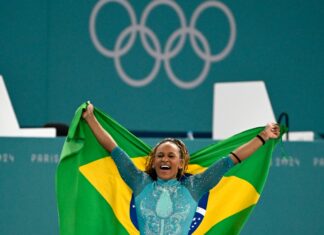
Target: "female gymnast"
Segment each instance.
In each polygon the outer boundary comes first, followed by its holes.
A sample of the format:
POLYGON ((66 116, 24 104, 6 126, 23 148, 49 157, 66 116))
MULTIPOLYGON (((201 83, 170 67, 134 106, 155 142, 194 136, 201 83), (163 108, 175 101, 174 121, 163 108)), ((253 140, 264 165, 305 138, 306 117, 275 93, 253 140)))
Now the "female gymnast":
POLYGON ((185 177, 185 174, 189 160, 189 154, 185 145, 181 140, 170 138, 164 139, 155 146, 149 155, 147 160, 145 172, 137 169, 128 156, 117 144, 111 136, 100 124, 93 113, 94 107, 89 103, 82 116, 88 124, 99 143, 110 153, 123 179, 133 192, 140 234, 188 234, 192 220, 196 210, 199 199, 219 182, 222 177, 230 168, 244 160, 251 155, 269 139, 274 138, 278 138, 280 134, 280 129, 278 125, 273 123, 268 124, 257 136, 235 150, 215 163, 202 173, 185 177))

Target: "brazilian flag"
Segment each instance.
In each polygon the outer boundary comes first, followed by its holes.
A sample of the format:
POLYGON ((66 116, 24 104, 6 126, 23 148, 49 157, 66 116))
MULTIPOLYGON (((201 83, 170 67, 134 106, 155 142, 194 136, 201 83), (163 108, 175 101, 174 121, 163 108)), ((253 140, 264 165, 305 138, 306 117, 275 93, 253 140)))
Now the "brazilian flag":
MULTIPOLYGON (((85 102, 77 110, 70 126, 69 132, 64 144, 56 174, 56 186, 59 220, 59 229, 61 235, 139 234, 137 227, 136 214, 133 204, 132 192, 120 176, 116 166, 106 150, 98 143, 87 124, 82 118, 82 110, 87 107, 85 102)), ((200 201, 191 226, 189 234, 214 234, 231 235, 238 234, 259 199, 268 174, 272 152, 279 139, 268 141, 249 158, 242 163, 235 166, 222 178, 218 185, 208 192, 200 201)), ((189 162, 188 173, 195 174, 203 171, 220 158, 227 155, 236 148, 247 142, 258 134, 263 127, 248 130, 206 147, 192 154, 189 162)), ((112 136, 120 147, 128 154, 139 169, 144 170, 145 160, 151 148, 111 118, 95 108, 94 113, 100 123, 112 136)))

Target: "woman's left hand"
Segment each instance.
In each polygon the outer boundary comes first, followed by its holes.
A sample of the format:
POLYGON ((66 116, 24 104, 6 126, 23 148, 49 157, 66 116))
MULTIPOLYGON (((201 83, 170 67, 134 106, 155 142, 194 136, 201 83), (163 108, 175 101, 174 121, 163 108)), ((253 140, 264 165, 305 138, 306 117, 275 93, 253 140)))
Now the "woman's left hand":
POLYGON ((270 123, 268 124, 267 124, 264 130, 259 134, 263 135, 261 136, 267 140, 268 139, 274 139, 279 137, 280 135, 280 126, 276 123, 270 123))

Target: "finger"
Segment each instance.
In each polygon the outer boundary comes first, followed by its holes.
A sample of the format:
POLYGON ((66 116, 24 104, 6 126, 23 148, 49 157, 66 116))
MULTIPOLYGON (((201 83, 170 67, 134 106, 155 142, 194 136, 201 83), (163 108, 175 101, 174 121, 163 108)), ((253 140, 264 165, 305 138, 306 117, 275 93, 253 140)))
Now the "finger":
POLYGON ((277 137, 278 137, 280 133, 280 129, 278 125, 274 125, 271 129, 271 133, 272 133, 277 137))
POLYGON ((280 129, 280 128, 279 124, 275 123, 272 124, 272 129, 276 130, 280 129))

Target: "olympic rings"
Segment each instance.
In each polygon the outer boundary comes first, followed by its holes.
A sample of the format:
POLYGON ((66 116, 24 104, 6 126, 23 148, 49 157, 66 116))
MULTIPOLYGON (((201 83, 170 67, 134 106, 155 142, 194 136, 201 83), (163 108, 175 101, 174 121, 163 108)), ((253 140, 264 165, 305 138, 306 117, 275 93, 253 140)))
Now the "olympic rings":
POLYGON ((118 74, 124 82, 133 87, 143 87, 150 83, 157 75, 161 66, 161 62, 164 62, 164 67, 170 80, 177 86, 183 89, 192 89, 198 86, 204 81, 208 74, 212 62, 217 62, 223 60, 231 51, 234 45, 236 38, 236 25, 234 17, 231 11, 224 3, 213 0, 204 2, 197 7, 193 13, 188 27, 184 13, 180 6, 175 1, 167 0, 158 0, 150 2, 143 11, 140 21, 137 23, 135 12, 131 5, 125 0, 99 0, 95 5, 91 12, 89 25, 90 37, 95 47, 100 53, 106 57, 114 59, 114 63, 118 74), (126 27, 119 35, 113 49, 107 49, 100 41, 97 36, 96 27, 96 22, 97 16, 103 6, 114 2, 119 4, 125 9, 129 16, 130 20, 130 26, 126 27), (196 22, 204 10, 212 7, 217 8, 223 12, 229 21, 230 35, 226 46, 222 51, 217 54, 212 55, 208 41, 205 37, 196 27, 196 22), (119 59, 126 54, 130 49, 134 45, 137 33, 139 33, 142 44, 147 53, 156 60, 151 72, 146 77, 139 79, 134 79, 125 72, 119 59), (154 8, 162 5, 166 5, 175 11, 179 19, 180 25, 179 29, 175 30, 168 38, 165 47, 161 48, 160 42, 156 35, 151 29, 146 26, 147 19, 154 8), (193 81, 184 81, 178 78, 174 73, 171 66, 171 59, 178 55, 183 48, 185 44, 187 33, 189 36, 191 45, 194 51, 200 59, 204 60, 205 63, 201 72, 193 81), (202 50, 198 45, 197 40, 199 40, 202 46, 202 50), (147 36, 152 42, 152 47, 147 40, 147 36), (178 42, 173 48, 172 45, 176 41, 178 42), (128 38, 127 42, 123 44, 123 41, 128 38))

